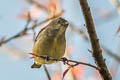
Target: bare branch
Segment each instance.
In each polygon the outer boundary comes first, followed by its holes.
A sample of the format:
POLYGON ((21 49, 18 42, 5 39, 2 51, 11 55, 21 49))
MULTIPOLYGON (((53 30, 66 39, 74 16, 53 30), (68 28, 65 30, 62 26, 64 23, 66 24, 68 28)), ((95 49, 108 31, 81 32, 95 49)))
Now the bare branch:
POLYGON ((45 65, 43 65, 45 73, 46 73, 48 80, 51 80, 51 78, 47 68, 45 65))
POLYGON ((66 59, 68 58, 64 58, 58 59, 47 56, 41 56, 31 53, 29 53, 35 57, 38 57, 46 60, 47 61, 51 60, 55 61, 59 61, 63 62, 63 63, 73 67, 79 65, 77 64, 81 64, 84 65, 89 66, 97 70, 99 70, 99 68, 91 64, 77 61, 71 60, 66 59))
POLYGON ((56 15, 57 16, 54 16, 50 18, 38 23, 39 24, 35 24, 28 28, 27 26, 29 25, 30 21, 28 23, 28 20, 24 28, 24 29, 19 32, 11 37, 1 42, 0 43, 0 47, 3 43, 4 44, 12 40, 22 36, 25 36, 26 32, 30 30, 32 30, 44 23, 48 22, 48 21, 53 19, 57 17, 60 17, 56 15))
POLYGON ((120 56, 118 55, 117 55, 108 49, 104 46, 102 44, 102 47, 105 52, 112 57, 114 57, 115 60, 120 63, 120 56))
POLYGON ((99 43, 99 38, 98 40, 94 25, 90 10, 90 7, 88 5, 87 0, 79 0, 82 11, 85 21, 86 26, 90 40, 92 49, 92 55, 97 66, 97 67, 101 68, 99 70, 99 72, 103 80, 112 80, 112 77, 108 69, 106 64, 102 55, 102 51, 99 43))
MULTIPOLYGON (((118 62, 120 63, 120 56, 119 55, 115 55, 117 54, 111 51, 106 47, 102 44, 101 45, 101 46, 103 50, 104 52, 105 50, 105 53, 113 58, 118 62)), ((71 22, 70 26, 69 26, 72 31, 77 33, 81 35, 83 39, 84 38, 88 43, 89 41, 88 37, 83 30, 75 28, 73 24, 71 22)), ((91 50, 88 51, 91 52, 91 50)))

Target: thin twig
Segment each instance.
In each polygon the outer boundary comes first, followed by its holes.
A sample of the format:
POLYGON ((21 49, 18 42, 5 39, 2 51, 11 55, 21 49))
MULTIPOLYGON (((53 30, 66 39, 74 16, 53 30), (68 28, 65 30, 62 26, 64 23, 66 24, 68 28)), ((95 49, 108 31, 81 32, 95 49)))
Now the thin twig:
POLYGON ((25 36, 25 33, 30 30, 32 30, 41 25, 42 24, 43 24, 49 21, 50 20, 54 19, 55 18, 60 17, 58 16, 54 16, 50 18, 38 23, 39 24, 35 24, 30 27, 26 27, 28 26, 30 22, 29 23, 27 22, 23 30, 22 30, 16 34, 9 38, 1 42, 0 43, 0 47, 3 43, 4 44, 12 40, 22 36, 25 36))
POLYGON ((51 80, 51 78, 47 68, 45 65, 43 65, 45 73, 46 73, 48 80, 51 80))
POLYGON ((38 2, 34 0, 27 0, 28 2, 32 4, 36 4, 39 8, 44 10, 47 11, 47 7, 46 7, 38 2))
MULTIPOLYGON (((68 60, 68 59, 64 57, 65 58, 61 58, 59 59, 47 56, 40 56, 36 54, 30 53, 33 57, 34 55, 34 59, 35 57, 44 59, 46 61, 52 61, 50 60, 55 61, 59 61, 63 62, 64 66, 66 64, 69 66, 65 71, 63 74, 62 80, 63 80, 68 71, 72 68, 80 64, 83 65, 85 65, 93 68, 99 71, 100 69, 97 67, 91 64, 77 61, 72 60, 68 60)), ((44 69, 49 80, 51 79, 47 69, 46 69, 45 65, 43 65, 44 69)))
POLYGON ((4 44, 12 40, 13 39, 17 38, 21 36, 24 36, 26 33, 28 29, 27 26, 28 26, 30 22, 27 21, 27 22, 23 30, 22 30, 18 33, 11 37, 1 42, 0 43, 0 47, 3 43, 4 44))
POLYGON ((81 35, 86 41, 89 41, 88 37, 83 30, 75 28, 74 26, 76 25, 73 24, 71 22, 69 26, 72 31, 77 33, 81 35))
MULTIPOLYGON (((111 51, 106 47, 102 44, 101 45, 101 46, 104 52, 108 55, 112 57, 118 62, 120 63, 120 56, 115 53, 111 51)), ((89 41, 88 37, 83 30, 75 28, 74 26, 76 26, 74 24, 70 24, 70 26, 69 26, 72 31, 77 33, 81 35, 83 39, 84 38, 88 43, 89 41)), ((89 52, 91 52, 90 50, 89 52)))
POLYGON ((77 61, 71 60, 66 59, 68 58, 64 58, 58 59, 46 56, 41 56, 31 53, 29 53, 35 57, 37 57, 45 59, 47 61, 51 60, 55 61, 59 61, 63 62, 63 63, 68 65, 71 66, 75 66, 76 63, 77 64, 76 67, 79 63, 80 64, 84 65, 89 66, 97 70, 99 70, 99 68, 91 64, 77 61), (71 64, 72 63, 73 63, 75 64, 71 64))
POLYGON ((109 56, 114 57, 115 60, 119 63, 120 63, 120 56, 118 55, 117 55, 108 49, 104 46, 102 45, 103 50, 109 55, 109 56))
POLYGON ((91 64, 87 63, 81 62, 70 60, 67 61, 79 64, 86 65, 96 69, 97 70, 99 70, 99 68, 91 64))
POLYGON ((99 67, 100 68, 99 71, 100 74, 102 79, 105 80, 112 80, 112 77, 108 69, 106 64, 102 55, 102 51, 99 43, 99 38, 98 40, 97 35, 95 29, 93 20, 91 15, 90 8, 88 5, 87 0, 79 0, 82 11, 85 21, 86 26, 85 26, 87 29, 90 40, 91 45, 92 49, 92 53, 91 53, 98 68, 99 67))

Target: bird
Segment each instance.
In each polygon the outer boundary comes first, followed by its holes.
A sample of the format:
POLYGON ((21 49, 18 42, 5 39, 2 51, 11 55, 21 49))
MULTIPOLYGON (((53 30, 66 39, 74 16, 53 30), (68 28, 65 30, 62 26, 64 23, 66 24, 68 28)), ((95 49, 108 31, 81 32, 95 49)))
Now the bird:
MULTIPOLYGON (((32 53, 39 56, 47 56, 53 58, 59 59, 63 57, 65 52, 66 45, 66 41, 65 34, 67 28, 69 24, 69 22, 63 18, 62 17, 58 17, 58 18, 53 19, 51 22, 42 29, 41 30, 36 37, 33 48, 32 53)), ((40 65, 47 64, 51 64, 55 62, 56 61, 50 60, 46 60, 42 58, 38 57, 34 57, 34 62, 32 66, 30 67, 33 68, 39 68, 42 66, 40 65)))

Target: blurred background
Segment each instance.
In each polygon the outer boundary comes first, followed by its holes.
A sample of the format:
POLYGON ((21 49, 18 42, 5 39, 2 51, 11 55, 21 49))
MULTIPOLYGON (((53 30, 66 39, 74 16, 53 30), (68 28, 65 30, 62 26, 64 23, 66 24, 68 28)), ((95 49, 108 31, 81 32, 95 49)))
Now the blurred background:
MULTIPOLYGON (((79 61, 92 64, 95 65, 93 58, 88 50, 90 50, 91 49, 90 44, 88 37, 87 31, 84 24, 84 18, 83 18, 79 3, 79 0, 10 0, 1 0, 0 3, 0 80, 48 80, 43 68, 42 66, 40 69, 31 69, 31 65, 33 64, 33 59, 29 58, 31 57, 29 53, 32 52, 32 48, 34 43, 34 39, 38 32, 46 25, 48 20, 53 18, 53 16, 57 17, 61 16, 70 22, 69 28, 67 29, 66 34, 67 43, 65 55, 68 59, 73 59, 71 60, 79 61)), ((119 35, 120 29, 120 0, 88 0, 89 5, 90 7, 94 22, 96 31, 103 51, 103 55, 105 59, 107 65, 113 77, 113 80, 119 80, 120 78, 119 73, 120 75, 120 64, 119 66, 120 60, 120 33, 119 35)), ((94 69, 88 66, 83 65, 79 65, 69 70, 64 79, 65 80, 101 80, 101 78, 98 72, 94 69)), ((47 65, 48 70, 52 79, 53 80, 61 80, 64 72, 64 71, 69 67, 60 62, 58 62, 53 64, 47 65)))

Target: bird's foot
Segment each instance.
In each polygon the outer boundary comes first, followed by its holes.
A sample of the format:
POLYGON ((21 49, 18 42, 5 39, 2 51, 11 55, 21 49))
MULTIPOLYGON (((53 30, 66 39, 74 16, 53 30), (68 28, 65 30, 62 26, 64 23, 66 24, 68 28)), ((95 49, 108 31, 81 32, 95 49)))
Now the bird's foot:
POLYGON ((50 60, 50 57, 46 55, 43 55, 45 56, 41 56, 45 59, 46 62, 50 60))
POLYGON ((63 62, 64 66, 66 64, 68 64, 68 59, 64 57, 62 58, 61 58, 63 62))

